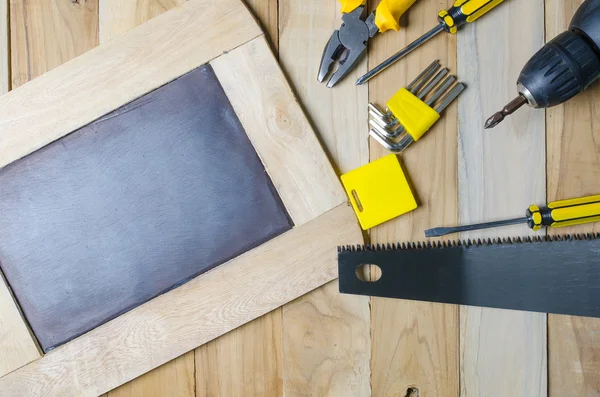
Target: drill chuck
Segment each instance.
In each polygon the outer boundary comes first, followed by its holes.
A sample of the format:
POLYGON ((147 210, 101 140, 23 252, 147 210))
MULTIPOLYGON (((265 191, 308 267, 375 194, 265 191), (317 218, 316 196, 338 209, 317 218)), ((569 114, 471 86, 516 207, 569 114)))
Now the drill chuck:
POLYGON ((562 104, 586 89, 590 85, 600 77, 600 0, 585 0, 575 14, 567 31, 559 35, 548 43, 529 60, 523 69, 517 82, 519 96, 512 101, 500 111, 496 113, 486 121, 485 128, 493 128, 526 103, 535 108, 546 108, 562 104))
MULTIPOLYGON (((586 36, 577 30, 570 30, 561 34, 548 43, 530 59, 521 72, 518 82, 519 93, 526 98, 530 106, 537 108, 546 108, 561 104, 572 98, 584 90, 600 76, 600 52, 586 36)), ((597 22, 600 24, 600 17, 597 22)))

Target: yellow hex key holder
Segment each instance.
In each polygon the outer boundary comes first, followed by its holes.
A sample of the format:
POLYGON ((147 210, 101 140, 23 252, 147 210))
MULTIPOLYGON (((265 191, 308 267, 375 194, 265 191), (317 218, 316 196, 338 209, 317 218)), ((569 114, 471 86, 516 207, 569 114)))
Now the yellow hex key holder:
POLYGON ((369 104, 370 125, 371 129, 369 133, 374 139, 388 150, 395 153, 401 152, 414 142, 418 141, 439 119, 442 112, 463 92, 466 87, 463 83, 456 83, 456 76, 449 75, 449 70, 441 66, 437 59, 430 65, 412 82, 405 88, 400 89, 387 103, 387 111, 382 111, 373 104, 369 104))

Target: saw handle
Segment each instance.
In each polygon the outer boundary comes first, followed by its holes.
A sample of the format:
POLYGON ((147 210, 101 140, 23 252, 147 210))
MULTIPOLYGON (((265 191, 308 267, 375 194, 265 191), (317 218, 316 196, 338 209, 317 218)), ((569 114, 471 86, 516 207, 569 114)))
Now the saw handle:
POLYGON ((400 27, 399 21, 402 16, 417 0, 381 0, 375 12, 375 22, 381 33, 382 33, 388 30, 393 30, 398 31, 400 27))
POLYGON ((442 10, 438 15, 438 19, 446 31, 453 34, 457 33, 458 29, 464 25, 473 22, 504 1, 505 0, 456 0, 452 7, 448 10, 442 10))
POLYGON ((553 228, 557 228, 600 222, 600 195, 592 196, 552 202, 547 205, 547 207, 540 208, 534 205, 530 206, 527 212, 529 226, 534 230, 538 230, 543 226, 549 226, 553 228))

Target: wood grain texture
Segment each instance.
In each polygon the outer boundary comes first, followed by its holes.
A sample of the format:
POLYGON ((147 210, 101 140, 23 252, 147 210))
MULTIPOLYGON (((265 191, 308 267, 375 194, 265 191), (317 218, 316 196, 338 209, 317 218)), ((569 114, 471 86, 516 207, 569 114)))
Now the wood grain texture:
MULTIPOLYGON (((103 43, 121 34, 178 5, 182 4, 184 0, 137 0, 133 1, 123 0, 100 0, 99 7, 99 41, 103 43)), ((131 397, 151 395, 155 393, 162 395, 168 394, 167 390, 172 390, 185 396, 189 395, 190 391, 188 387, 190 377, 194 387, 191 392, 193 397, 195 385, 195 371, 194 354, 188 353, 120 387, 106 396, 131 397)))
POLYGON ((41 355, 26 323, 22 316, 16 303, 2 274, 0 272, 0 353, 0 377, 39 358, 41 355))
MULTIPOLYGON (((249 396, 250 390, 245 390, 250 373, 261 373, 261 381, 254 384, 253 390, 257 396, 262 396, 265 390, 273 391, 281 381, 281 361, 276 354, 281 352, 281 307, 197 349, 198 362, 207 363, 196 371, 197 387, 197 394, 221 395, 242 394, 249 396), (244 365, 230 365, 240 362, 237 356, 231 354, 229 362, 216 355, 223 351, 236 352, 243 348, 245 352, 244 365), (278 345, 270 349, 263 349, 263 345, 256 343, 258 340, 269 339, 272 335, 278 337, 278 345), (239 379, 247 380, 241 383, 239 379)), ((100 41, 104 42, 123 32, 136 26, 172 7, 182 4, 184 0, 139 0, 135 1, 113 0, 100 0, 100 41)), ((246 2, 263 27, 270 35, 270 41, 276 48, 278 40, 278 9, 276 0, 251 0, 246 2)), ((171 378, 172 371, 162 369, 174 365, 181 359, 177 359, 150 373, 139 379, 132 381, 132 386, 120 390, 122 395, 126 389, 132 396, 145 394, 144 386, 161 388, 184 377, 171 378), (152 382, 147 381, 152 377, 152 382)))
POLYGON ((211 67, 204 65, 16 162, 0 170, 0 213, 0 255, 1 267, 42 347, 46 352, 159 295, 289 230, 293 225, 275 189, 211 67))
POLYGON ((121 386, 107 394, 107 397, 132 397, 136 396, 143 397, 195 397, 194 358, 194 351, 191 351, 148 373, 141 376, 133 381, 121 386))
POLYGON ((10 87, 10 72, 9 31, 10 33, 9 24, 10 24, 9 17, 9 9, 8 0, 0 0, 0 95, 1 95, 9 91, 10 87))
POLYGON ((330 248, 342 244, 358 244, 362 242, 362 235, 353 212, 348 206, 342 205, 310 222, 296 228, 225 264, 125 314, 61 347, 28 365, 0 378, 0 395, 37 396, 59 395, 64 396, 95 396, 104 393, 268 312, 335 278, 337 271, 336 251, 330 248))
MULTIPOLYGON (((506 2, 475 23, 466 27, 458 36, 458 63, 459 75, 468 77, 471 83, 459 102, 459 196, 460 224, 467 224, 521 216, 530 203, 545 203, 545 129, 544 112, 525 107, 510 117, 492 131, 484 131, 483 126, 486 118, 516 96, 515 83, 524 64, 544 43, 544 5, 542 0, 523 2, 506 2)), ((531 397, 547 395, 546 314, 508 311, 467 307, 461 307, 460 339, 461 355, 461 396, 524 396, 531 397)), ((527 235, 527 227, 519 225, 462 234, 460 238, 518 236, 527 235)))
POLYGON ((332 169, 331 165, 310 126, 304 114, 299 107, 264 37, 260 37, 212 61, 211 64, 245 130, 271 178, 295 225, 301 225, 347 200, 340 183, 332 169))
MULTIPOLYGON (((237 396, 253 397, 274 396, 282 396, 282 357, 283 353, 282 340, 282 309, 278 308, 261 317, 242 326, 196 349, 196 392, 198 397, 237 396)), ((277 0, 250 0, 245 2, 269 36, 269 40, 276 52, 278 40, 278 7, 277 0)))
MULTIPOLYGON (((22 317, 17 305, 2 274, 0 272, 0 353, 0 377, 40 357, 40 353, 25 321, 22 317)), ((9 91, 9 77, 8 8, 7 0, 1 0, 0 5, 0 95, 9 91)))
MULTIPOLYGON (((546 119, 547 123, 547 201, 597 194, 600 190, 600 182, 597 175, 600 170, 600 111, 597 104, 600 99, 600 87, 596 84, 586 91, 563 105, 548 110, 546 119)), ((548 324, 549 396, 556 397, 568 395, 587 396, 600 396, 600 375, 598 368, 600 361, 600 319, 579 317, 548 315, 548 324)), ((581 3, 581 0, 546 0, 546 39, 551 39, 567 29, 573 15, 581 3)), ((600 232, 600 224, 589 224, 566 229, 548 230, 552 234, 600 232)))
POLYGON ((282 312, 278 309, 230 332, 196 349, 196 397, 245 396, 271 396, 275 397, 283 396, 282 363, 283 350, 282 345, 282 312))
POLYGON ((112 41, 88 52, 65 65, 53 70, 0 98, 0 145, 3 149, 0 155, 0 168, 36 150, 109 112, 205 63, 224 52, 240 45, 261 34, 260 29, 243 4, 235 0, 223 0, 217 3, 206 0, 194 0, 155 18, 134 30, 124 33, 118 41, 112 41))
MULTIPOLYGON (((284 337, 284 394, 291 396, 330 395, 335 396, 368 396, 370 392, 370 376, 369 303, 368 298, 339 295, 336 282, 310 293, 284 307, 283 321, 284 337)), ((331 89, 316 80, 322 51, 334 30, 339 28, 341 21, 340 4, 336 1, 306 0, 279 0, 280 61, 298 96, 308 113, 311 121, 339 173, 347 172, 368 163, 367 115, 367 87, 355 87, 354 82, 366 69, 366 62, 362 62, 347 78, 331 89)))
MULTIPOLYGON (((373 349, 371 364, 373 396, 405 396, 409 387, 417 387, 421 396, 454 397, 458 395, 458 311, 457 306, 374 298, 371 305, 371 334, 373 349)), ((400 157, 419 204, 418 209, 372 230, 371 243, 383 243, 403 241, 423 241, 425 229, 437 224, 456 224, 457 220, 457 123, 456 103, 447 109, 439 122, 418 142, 410 146, 400 157)), ((382 106, 401 88, 411 81, 436 58, 456 75, 456 47, 455 36, 442 34, 384 72, 370 82, 369 97, 370 101, 382 106)), ((407 14, 407 26, 397 33, 389 32, 374 40, 369 53, 369 64, 372 68, 437 24, 436 16, 439 9, 448 7, 446 2, 417 1, 407 14)), ((388 154, 377 142, 371 141, 371 161, 388 154)), ((458 74, 461 80, 469 81, 466 76, 458 74)), ((371 7, 377 6, 378 1, 370 1, 371 7)))
POLYGON ((279 43, 279 13, 278 0, 244 0, 244 2, 250 9, 253 14, 257 19, 264 31, 266 36, 275 52, 278 53, 279 43))
POLYGON ((337 281, 326 285, 283 307, 284 325, 284 383, 286 396, 370 396, 370 370, 369 366, 370 340, 368 321, 370 312, 367 298, 355 296, 340 296, 337 281))
MULTIPOLYGON (((0 4, 0 94, 7 92, 10 86, 10 64, 12 64, 12 86, 16 87, 51 68, 55 67, 94 46, 97 40, 95 32, 98 24, 93 21, 97 16, 96 4, 93 0, 87 4, 74 4, 70 2, 44 1, 27 2, 18 0, 10 1, 2 0, 0 4)), ((0 352, 0 377, 5 374, 39 357, 40 353, 14 302, 3 278, 0 274, 0 352)))
POLYGON ((179 5, 183 4, 186 0, 99 0, 99 39, 101 44, 113 39, 114 37, 131 29, 179 5))
MULTIPOLYGON (((183 3, 188 0, 99 0, 99 35, 100 43, 103 43, 126 31, 143 23, 183 3)), ((254 15, 269 38, 274 49, 277 49, 278 41, 278 13, 277 0, 244 0, 254 15)))
POLYGON ((61 0, 10 0, 11 42, 12 84, 13 88, 18 87, 50 70, 55 68, 96 46, 98 42, 98 0, 65 1, 61 0))
POLYGON ((368 143, 367 110, 368 93, 366 87, 356 87, 354 83, 366 70, 366 61, 361 62, 346 78, 331 89, 316 80, 323 49, 334 30, 339 29, 341 21, 340 5, 338 1, 308 0, 279 0, 280 16, 280 62, 322 141, 341 174, 368 163, 368 143))

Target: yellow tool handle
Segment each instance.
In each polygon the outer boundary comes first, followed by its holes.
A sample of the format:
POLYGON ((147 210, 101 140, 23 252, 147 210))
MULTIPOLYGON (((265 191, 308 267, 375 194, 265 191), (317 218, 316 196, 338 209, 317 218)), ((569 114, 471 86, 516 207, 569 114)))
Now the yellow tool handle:
POLYGON ((553 202, 549 203, 548 206, 541 209, 534 205, 530 206, 528 212, 528 216, 530 220, 529 224, 534 230, 538 230, 543 226, 548 226, 555 228, 600 222, 600 195, 592 196, 553 202))
POLYGON ((375 22, 381 33, 391 29, 397 31, 400 29, 399 21, 401 17, 417 0, 381 0, 375 12, 375 22))
POLYGON ((457 32, 459 28, 467 23, 473 22, 504 1, 505 0, 456 0, 453 6, 448 10, 439 11, 438 18, 441 24, 443 24, 445 30, 453 34, 457 32))
POLYGON ((391 113, 395 116, 399 123, 412 138, 416 143, 440 118, 440 114, 426 103, 413 94, 405 88, 401 88, 386 104, 391 113))
POLYGON ((364 5, 366 0, 340 0, 341 6, 342 4, 341 12, 344 13, 349 13, 353 11, 358 7, 362 5, 364 5))

